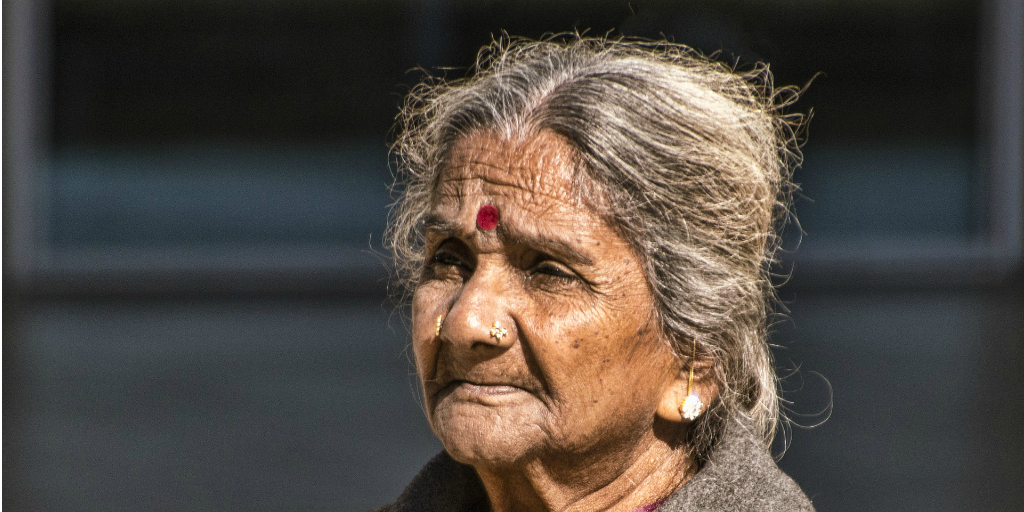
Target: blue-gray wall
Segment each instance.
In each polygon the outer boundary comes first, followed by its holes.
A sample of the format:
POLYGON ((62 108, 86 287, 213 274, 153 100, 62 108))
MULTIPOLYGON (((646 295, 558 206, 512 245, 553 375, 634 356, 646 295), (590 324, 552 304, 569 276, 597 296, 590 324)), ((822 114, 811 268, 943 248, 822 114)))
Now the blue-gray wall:
POLYGON ((213 2, 15 1, 4 3, 4 507, 10 510, 363 510, 390 500, 438 448, 421 414, 402 311, 388 300, 386 258, 380 244, 389 196, 388 130, 416 66, 469 65, 477 48, 501 31, 532 36, 576 28, 673 38, 742 65, 767 59, 781 84, 803 84, 820 72, 795 111, 813 110, 796 211, 802 225, 788 227, 784 272, 793 274, 781 295, 789 311, 774 327, 775 352, 794 424, 782 464, 823 510, 1024 510, 1021 428, 1024 413, 1024 278, 1021 265, 1022 12, 1015 0, 915 2, 524 2, 213 2))

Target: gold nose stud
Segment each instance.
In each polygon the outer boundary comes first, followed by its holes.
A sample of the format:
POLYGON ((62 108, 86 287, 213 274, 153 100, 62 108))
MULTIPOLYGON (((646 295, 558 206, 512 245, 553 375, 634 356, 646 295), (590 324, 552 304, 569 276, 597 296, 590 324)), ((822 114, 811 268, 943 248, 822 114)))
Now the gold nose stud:
POLYGON ((500 343, 502 340, 508 333, 507 329, 501 327, 500 321, 495 321, 492 326, 490 330, 490 336, 496 339, 500 343))
POLYGON ((442 323, 443 323, 444 315, 442 314, 437 317, 436 324, 435 337, 439 337, 441 333, 442 323))

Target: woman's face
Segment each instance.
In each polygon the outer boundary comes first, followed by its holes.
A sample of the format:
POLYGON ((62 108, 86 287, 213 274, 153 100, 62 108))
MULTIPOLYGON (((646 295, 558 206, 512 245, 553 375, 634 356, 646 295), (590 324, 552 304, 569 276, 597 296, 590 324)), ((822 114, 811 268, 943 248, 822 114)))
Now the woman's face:
POLYGON ((548 131, 520 143, 506 142, 489 132, 464 137, 455 147, 441 176, 425 226, 427 239, 425 265, 413 302, 413 350, 423 387, 428 420, 449 453, 458 460, 477 466, 508 467, 536 460, 579 462, 619 453, 627 457, 653 436, 656 411, 663 400, 677 400, 671 389, 681 367, 657 332, 653 311, 654 304, 638 260, 622 238, 581 201, 573 185, 572 152, 564 140, 548 131), (496 229, 477 218, 484 205, 496 207, 499 217, 496 229), (490 336, 497 322, 507 335, 490 336), (436 335, 438 317, 443 317, 440 337, 436 335))

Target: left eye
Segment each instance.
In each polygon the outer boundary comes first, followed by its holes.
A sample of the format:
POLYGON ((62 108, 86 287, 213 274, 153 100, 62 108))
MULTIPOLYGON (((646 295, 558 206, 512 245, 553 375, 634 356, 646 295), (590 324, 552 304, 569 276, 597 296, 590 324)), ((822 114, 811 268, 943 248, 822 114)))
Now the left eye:
POLYGON ((549 261, 544 261, 534 266, 529 272, 531 276, 539 274, 551 276, 566 279, 575 279, 576 275, 571 271, 560 264, 549 261))

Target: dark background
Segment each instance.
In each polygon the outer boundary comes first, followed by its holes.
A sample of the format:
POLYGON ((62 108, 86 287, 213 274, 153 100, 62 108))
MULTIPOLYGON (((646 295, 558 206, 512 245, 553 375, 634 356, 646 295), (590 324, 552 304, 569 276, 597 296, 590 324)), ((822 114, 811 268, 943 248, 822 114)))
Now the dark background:
POLYGON ((795 110, 814 113, 798 181, 804 189, 795 209, 802 225, 788 228, 782 296, 789 309, 773 330, 790 415, 798 425, 780 465, 801 484, 820 510, 1023 510, 1024 279, 1022 275, 1022 8, 1016 0, 693 1, 326 1, 17 0, 4 3, 3 505, 10 510, 362 510, 391 500, 438 447, 420 413, 403 312, 387 299, 387 258, 380 243, 388 206, 390 129, 403 95, 422 75, 416 68, 462 77, 479 48, 500 32, 534 37, 571 30, 674 39, 744 68, 767 60, 779 85, 811 85, 795 110))

